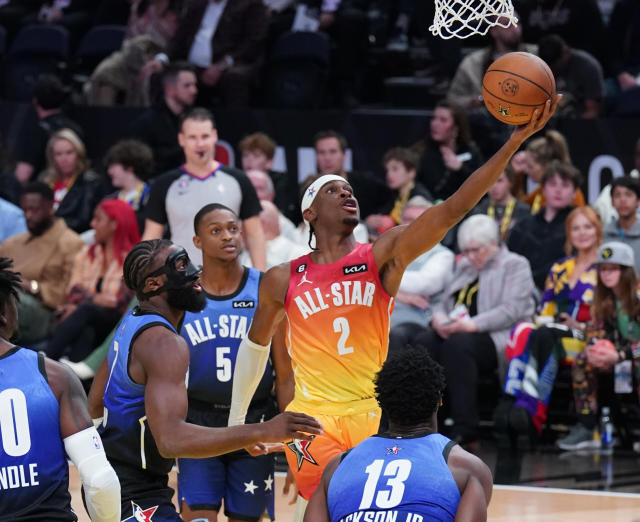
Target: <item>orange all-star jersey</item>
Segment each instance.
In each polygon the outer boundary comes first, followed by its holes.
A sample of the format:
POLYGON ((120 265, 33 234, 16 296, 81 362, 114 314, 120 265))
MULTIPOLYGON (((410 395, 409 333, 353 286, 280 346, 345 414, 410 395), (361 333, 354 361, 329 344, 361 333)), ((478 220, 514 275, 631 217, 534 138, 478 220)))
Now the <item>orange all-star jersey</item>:
POLYGON ((393 298, 383 289, 372 251, 372 244, 357 244, 353 251, 335 263, 325 264, 313 263, 309 254, 293 260, 290 265, 290 280, 285 302, 288 324, 287 344, 295 378, 295 398, 287 409, 334 415, 356 414, 371 409, 374 394, 373 378, 387 357, 390 317, 393 307, 393 298))

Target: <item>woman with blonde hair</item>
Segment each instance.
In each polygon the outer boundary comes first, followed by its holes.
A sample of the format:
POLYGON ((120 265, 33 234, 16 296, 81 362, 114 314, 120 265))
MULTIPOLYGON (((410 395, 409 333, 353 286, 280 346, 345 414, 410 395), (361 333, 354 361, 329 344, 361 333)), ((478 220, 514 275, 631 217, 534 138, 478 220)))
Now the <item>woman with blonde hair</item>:
POLYGON ((73 130, 65 128, 54 133, 48 141, 46 150, 47 168, 42 179, 50 185, 54 192, 54 205, 57 217, 62 217, 70 228, 79 233, 89 230, 94 209, 104 194, 104 185, 100 176, 90 169, 85 146, 81 139, 73 130))
POLYGON ((505 354, 510 361, 505 380, 505 398, 496 410, 495 424, 498 435, 509 437, 511 441, 521 435, 535 436, 541 433, 546 416, 547 407, 560 363, 571 363, 575 357, 584 347, 584 332, 586 324, 591 318, 590 311, 597 279, 597 268, 598 248, 602 241, 602 227, 597 213, 590 207, 577 207, 569 214, 566 221, 566 257, 553 264, 546 281, 536 322, 537 328, 531 322, 515 326, 505 354))
MULTIPOLYGON (((525 174, 533 182, 537 184, 541 183, 543 175, 554 159, 567 164, 572 164, 566 139, 561 133, 555 130, 548 130, 543 136, 535 138, 528 143, 525 150, 517 154, 511 163, 512 167, 517 170, 521 176, 518 190, 521 194, 520 199, 531 206, 531 213, 534 214, 542 208, 546 202, 540 185, 534 191, 528 194, 524 194, 525 188, 525 174)), ((582 191, 578 188, 573 202, 573 206, 585 206, 585 200, 582 191)))

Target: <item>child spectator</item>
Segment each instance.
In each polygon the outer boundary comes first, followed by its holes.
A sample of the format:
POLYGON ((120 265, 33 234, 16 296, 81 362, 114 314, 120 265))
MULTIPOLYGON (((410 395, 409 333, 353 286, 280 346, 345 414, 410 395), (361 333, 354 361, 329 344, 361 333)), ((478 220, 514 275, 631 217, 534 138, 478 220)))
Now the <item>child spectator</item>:
POLYGON ((153 172, 153 154, 149 146, 137 140, 122 140, 111 147, 106 154, 104 162, 113 186, 119 190, 108 197, 119 199, 129 204, 136 214, 141 235, 144 229, 144 208, 147 202, 149 194, 149 186, 146 182, 151 176, 153 172))
POLYGON ((53 134, 49 140, 46 147, 47 167, 43 180, 52 187, 54 194, 54 207, 57 216, 62 217, 70 228, 79 233, 83 232, 89 229, 94 209, 104 193, 104 187, 100 176, 90 168, 84 144, 76 133, 70 129, 61 129, 53 134))
POLYGON ((118 199, 109 199, 101 202, 95 211, 90 225, 95 232, 95 240, 93 244, 85 246, 78 254, 74 262, 66 303, 58 308, 61 321, 47 347, 46 351, 48 356, 56 360, 65 355, 73 361, 81 360, 97 345, 105 338, 123 314, 132 297, 132 292, 127 289, 122 280, 122 269, 125 256, 140 239, 134 212, 128 204, 118 199))
MULTIPOLYGON (((527 146, 525 151, 520 152, 512 159, 512 164, 519 174, 525 174, 533 183, 540 184, 543 176, 553 160, 558 160, 564 163, 571 164, 567 141, 562 134, 554 130, 548 130, 543 137, 534 138, 527 146)), ((524 202, 531 206, 531 213, 535 214, 545 205, 546 201, 540 185, 534 191, 523 196, 526 186, 517 186, 516 193, 524 202)), ((578 186, 572 206, 583 206, 585 202, 584 197, 578 186)), ((524 185, 524 178, 519 184, 524 185)))
POLYGON ((494 219, 499 227, 501 239, 506 240, 511 230, 516 223, 530 214, 530 207, 525 203, 514 196, 512 192, 516 182, 517 175, 511 166, 509 164, 488 192, 488 197, 484 198, 475 208, 471 214, 485 214, 494 219))
POLYGON ((584 346, 583 337, 586 322, 590 321, 590 311, 596 279, 596 261, 602 237, 602 228, 596 212, 591 207, 578 207, 569 214, 566 221, 566 258, 560 260, 552 266, 546 281, 537 322, 540 326, 536 329, 518 326, 514 329, 508 346, 516 347, 506 353, 510 360, 504 387, 506 398, 496 409, 495 418, 496 432, 508 437, 510 429, 512 434, 534 436, 541 433, 546 416, 547 407, 557 373, 559 362, 566 358, 570 360, 584 346))
MULTIPOLYGON (((598 253, 598 274, 592 309, 593 315, 587 330, 587 347, 576 359, 572 367, 572 378, 576 410, 578 421, 567 436, 556 443, 558 447, 565 450, 573 450, 599 447, 600 441, 593 435, 596 428, 598 408, 604 395, 608 401, 617 402, 623 396, 634 392, 634 375, 639 375, 640 351, 640 301, 638 297, 638 279, 634 269, 634 249, 618 241, 603 243, 598 253)), ((635 393, 640 396, 639 383, 635 378, 635 393)), ((634 449, 640 450, 640 443, 635 442, 634 449)))
POLYGON ((604 226, 604 240, 609 241, 614 240, 619 241, 628 245, 633 249, 636 262, 635 268, 636 272, 640 273, 640 223, 637 217, 637 212, 640 201, 640 183, 637 179, 626 176, 615 178, 611 184, 611 197, 613 206, 618 215, 618 219, 613 219, 604 226))
POLYGON ((542 177, 542 193, 547 203, 535 213, 526 217, 515 225, 507 241, 510 250, 524 256, 529 260, 537 287, 542 289, 547 275, 552 264, 563 255, 566 237, 565 230, 565 220, 572 209, 572 205, 580 183, 580 173, 571 165, 554 160, 542 177))
POLYGON ((380 213, 369 215, 365 220, 366 224, 374 235, 378 235, 392 227, 401 223, 403 209, 408 200, 416 196, 421 196, 430 202, 433 198, 428 190, 420 183, 415 181, 418 158, 414 152, 406 148, 396 147, 387 151, 383 159, 383 164, 386 171, 386 179, 388 187, 393 191, 393 198, 380 209, 380 213))

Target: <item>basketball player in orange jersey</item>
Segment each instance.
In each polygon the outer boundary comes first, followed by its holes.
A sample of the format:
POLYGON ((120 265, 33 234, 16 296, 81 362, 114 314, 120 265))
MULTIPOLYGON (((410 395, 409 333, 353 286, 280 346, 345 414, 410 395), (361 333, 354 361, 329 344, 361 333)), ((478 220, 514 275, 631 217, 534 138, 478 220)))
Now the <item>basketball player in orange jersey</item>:
POLYGON ((357 444, 378 430, 380 411, 375 400, 373 379, 387 357, 389 321, 395 295, 404 271, 410 262, 440 241, 448 230, 464 217, 496 181, 511 157, 528 137, 543 128, 553 113, 560 98, 559 94, 545 105, 544 112, 537 109, 528 125, 516 127, 507 142, 448 199, 426 211, 410 225, 393 227, 371 244, 357 244, 352 233, 359 220, 358 203, 349 184, 342 176, 322 175, 306 189, 301 205, 302 213, 316 239, 317 248, 309 254, 270 269, 264 276, 259 289, 259 304, 249 331, 239 349, 235 371, 229 424, 242 423, 248 406, 264 370, 269 353, 269 344, 278 324, 286 317, 288 325, 287 344, 293 369, 277 365, 275 372, 292 372, 295 383, 294 397, 287 409, 313 414, 323 426, 324 433, 309 441, 294 440, 288 443, 285 452, 301 496, 308 501, 321 479, 323 469, 333 457, 357 444))

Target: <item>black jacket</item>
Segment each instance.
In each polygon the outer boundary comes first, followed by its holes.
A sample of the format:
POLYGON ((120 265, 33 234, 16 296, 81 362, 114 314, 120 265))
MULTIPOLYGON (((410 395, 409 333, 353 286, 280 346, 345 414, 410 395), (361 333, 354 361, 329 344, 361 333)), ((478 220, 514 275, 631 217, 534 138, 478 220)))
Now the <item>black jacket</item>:
POLYGON ((566 218, 574 207, 568 207, 560 211, 551 222, 547 222, 544 217, 545 207, 542 207, 540 211, 523 219, 517 223, 511 231, 507 243, 509 250, 527 258, 531 266, 535 284, 539 289, 543 289, 546 278, 553 263, 566 256, 564 248, 566 239, 565 224, 566 218))
POLYGON ((55 214, 64 219, 68 227, 78 233, 82 233, 90 228, 90 223, 92 219, 94 210, 105 194, 105 185, 101 176, 93 171, 89 170, 79 175, 61 202, 55 214))

